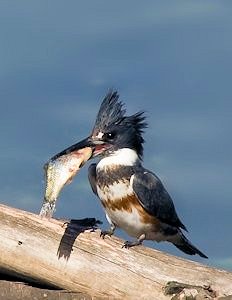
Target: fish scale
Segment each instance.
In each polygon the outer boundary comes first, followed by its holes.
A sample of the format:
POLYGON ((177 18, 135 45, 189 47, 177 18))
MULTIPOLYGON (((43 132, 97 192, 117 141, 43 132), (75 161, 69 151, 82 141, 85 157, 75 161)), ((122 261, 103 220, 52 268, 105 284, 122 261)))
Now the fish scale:
POLYGON ((54 212, 57 199, 63 187, 67 184, 71 182, 73 178, 79 170, 92 155, 92 149, 89 147, 84 147, 86 148, 79 149, 73 152, 68 153, 61 156, 55 156, 48 161, 44 166, 46 183, 44 199, 42 207, 40 212, 40 216, 44 217, 51 218, 54 212))

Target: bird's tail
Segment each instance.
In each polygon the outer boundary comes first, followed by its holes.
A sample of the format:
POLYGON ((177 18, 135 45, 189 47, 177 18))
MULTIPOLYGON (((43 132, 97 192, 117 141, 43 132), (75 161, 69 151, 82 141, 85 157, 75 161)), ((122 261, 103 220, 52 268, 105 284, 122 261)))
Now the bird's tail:
POLYGON ((173 244, 179 249, 185 253, 190 255, 194 255, 197 254, 202 257, 204 258, 208 258, 208 257, 194 246, 184 235, 180 230, 179 235, 179 237, 178 242, 174 242, 173 244))

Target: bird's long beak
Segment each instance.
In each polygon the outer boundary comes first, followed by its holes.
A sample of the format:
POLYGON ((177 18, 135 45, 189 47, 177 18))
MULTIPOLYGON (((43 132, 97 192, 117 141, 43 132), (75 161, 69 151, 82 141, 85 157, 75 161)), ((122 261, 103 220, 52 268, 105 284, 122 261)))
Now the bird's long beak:
POLYGON ((54 160, 63 155, 66 155, 77 151, 81 149, 83 149, 87 147, 90 147, 92 150, 94 152, 96 145, 93 141, 91 137, 87 137, 79 142, 70 146, 57 154, 50 159, 53 160, 54 160))
POLYGON ((92 149, 92 155, 90 158, 90 159, 97 156, 101 154, 108 149, 112 145, 107 144, 103 141, 97 138, 90 136, 86 138, 77 143, 70 146, 57 154, 50 159, 53 160, 54 160, 63 155, 66 155, 77 151, 84 148, 89 147, 92 149))

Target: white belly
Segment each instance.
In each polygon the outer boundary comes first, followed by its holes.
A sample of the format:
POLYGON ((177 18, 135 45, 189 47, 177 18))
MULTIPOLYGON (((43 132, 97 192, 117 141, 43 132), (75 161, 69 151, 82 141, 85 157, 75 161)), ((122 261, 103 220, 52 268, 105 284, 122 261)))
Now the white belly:
POLYGON ((122 183, 116 183, 109 186, 105 186, 103 190, 97 188, 98 195, 101 201, 105 203, 105 210, 107 215, 109 223, 110 221, 118 227, 122 229, 129 235, 134 237, 138 237, 142 234, 151 231, 152 224, 145 224, 141 222, 141 218, 136 208, 132 208, 132 212, 125 210, 113 209, 107 208, 107 201, 113 202, 112 201, 124 198, 128 195, 133 195, 133 190, 130 183, 120 182, 122 183))
MULTIPOLYGON (((130 195, 133 195, 133 181, 134 175, 132 175, 129 182, 122 178, 120 182, 116 182, 111 185, 106 185, 100 189, 97 184, 97 193, 100 199, 104 206, 106 212, 107 220, 123 230, 129 235, 133 237, 139 238, 144 232, 148 236, 154 229, 154 225, 152 224, 142 222, 141 217, 138 212, 136 208, 132 208, 132 212, 131 210, 110 208, 110 205, 107 206, 107 202, 113 202, 125 198, 130 195)), ((103 159, 99 162, 97 166, 97 170, 104 170, 105 167, 111 166, 112 162, 112 156, 103 159)), ((117 166, 118 162, 118 158, 123 159, 123 162, 128 159, 128 154, 124 151, 119 152, 114 158, 115 160, 113 161, 117 166)), ((133 165, 132 163, 130 164, 127 163, 126 165, 133 165)))
POLYGON ((137 238, 143 234, 151 231, 153 226, 152 224, 146 224, 141 222, 141 219, 136 209, 132 209, 132 213, 124 210, 110 210, 106 208, 106 212, 108 217, 111 221, 114 224, 118 227, 122 229, 129 235, 137 238))

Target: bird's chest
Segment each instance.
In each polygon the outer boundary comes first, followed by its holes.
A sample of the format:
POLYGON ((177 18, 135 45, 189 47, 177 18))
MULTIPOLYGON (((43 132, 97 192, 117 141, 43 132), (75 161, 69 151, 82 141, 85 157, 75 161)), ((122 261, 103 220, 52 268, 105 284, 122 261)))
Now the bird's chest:
POLYGON ((115 203, 125 198, 133 193, 131 178, 133 174, 132 170, 131 170, 127 168, 126 169, 122 167, 120 168, 114 168, 110 167, 112 168, 98 169, 97 167, 96 174, 96 182, 98 195, 103 204, 103 205, 108 203, 107 202, 115 203))
POLYGON ((118 202, 127 197, 133 193, 132 189, 130 185, 130 182, 121 180, 108 185, 98 185, 97 183, 97 189, 98 195, 103 204, 103 205, 109 203, 107 204, 112 203, 112 205, 116 204, 118 202))
POLYGON ((150 221, 145 223, 144 215, 144 211, 141 206, 136 196, 133 191, 132 185, 133 175, 125 176, 116 179, 117 176, 111 172, 111 176, 109 178, 109 174, 100 172, 97 175, 97 189, 98 195, 109 219, 117 226, 125 230, 129 235, 134 236, 139 236, 141 232, 144 232, 144 229, 150 227, 150 221))

